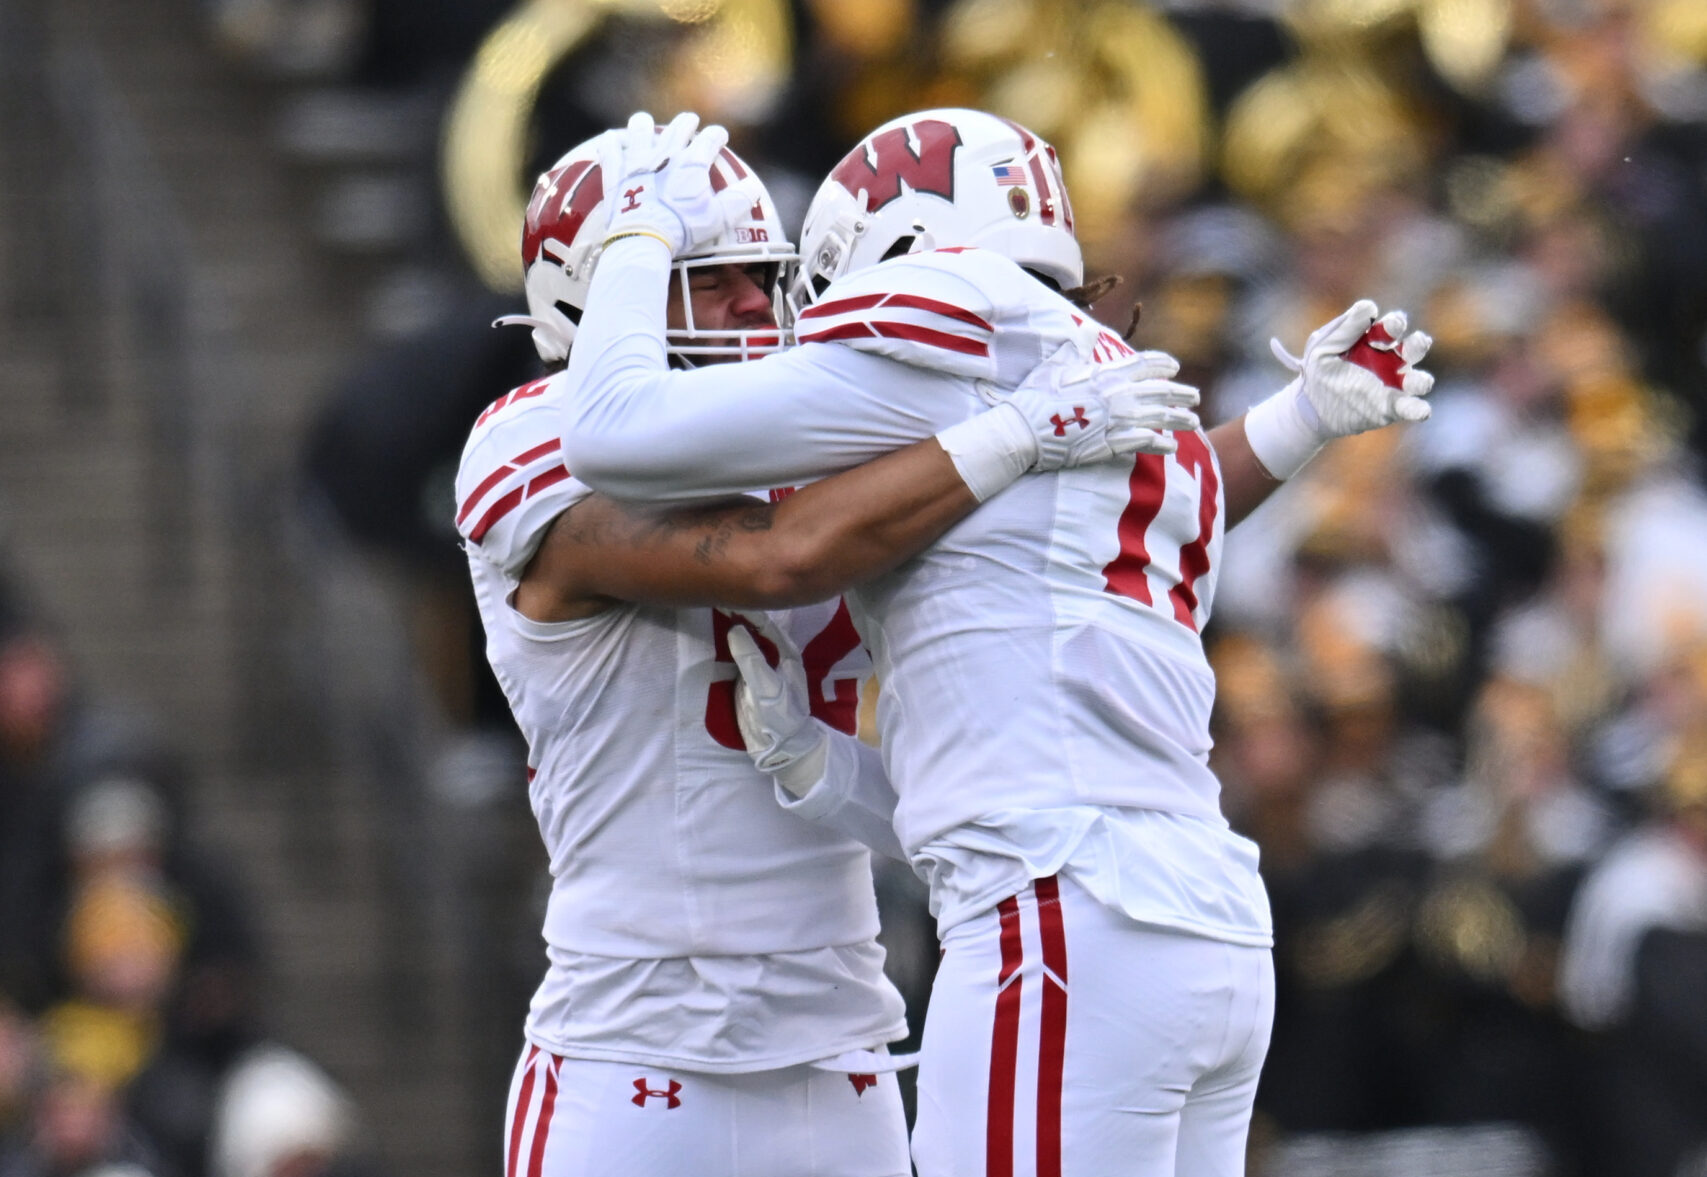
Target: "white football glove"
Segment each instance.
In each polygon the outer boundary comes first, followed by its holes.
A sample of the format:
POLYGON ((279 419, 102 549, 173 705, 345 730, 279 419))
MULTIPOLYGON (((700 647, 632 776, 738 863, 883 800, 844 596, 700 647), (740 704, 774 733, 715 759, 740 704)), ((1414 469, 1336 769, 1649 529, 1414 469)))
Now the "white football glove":
POLYGON ((1434 376, 1413 366, 1422 361, 1433 341, 1422 331, 1407 333, 1408 321, 1403 310, 1381 315, 1373 301, 1362 300, 1310 335, 1301 358, 1290 355, 1276 339, 1270 345, 1279 360, 1298 375, 1284 390, 1253 408, 1246 418, 1246 434, 1257 457, 1275 478, 1291 478, 1327 441, 1401 422, 1419 422, 1429 417, 1431 408, 1424 399, 1433 388, 1434 376))
POLYGON ((712 190, 710 168, 727 141, 727 131, 715 124, 699 130, 698 115, 683 112, 659 133, 650 115, 641 111, 632 116, 625 130, 606 135, 600 149, 606 196, 612 214, 605 240, 638 233, 659 237, 676 257, 713 241, 744 213, 750 202, 731 187, 719 193, 712 190))
POLYGON ((1178 370, 1177 361, 1161 352, 1141 352, 1113 363, 1095 364, 1082 360, 1072 344, 1065 344, 1010 393, 979 389, 996 407, 935 435, 978 500, 982 502, 1029 470, 1048 471, 1095 463, 1135 452, 1167 455, 1178 447, 1170 431, 1197 429, 1199 420, 1192 410, 1199 400, 1197 389, 1169 380, 1178 370))
POLYGON ((766 626, 766 637, 776 644, 780 663, 773 670, 752 634, 742 625, 731 627, 726 639, 740 675, 736 695, 737 720, 750 757, 760 771, 772 775, 779 785, 797 797, 804 796, 824 773, 829 743, 828 730, 810 715, 804 666, 795 645, 778 627, 766 626))
POLYGON ((1129 453, 1170 454, 1178 448, 1171 431, 1193 431, 1200 425, 1194 410, 1200 400, 1198 389, 1170 380, 1178 371, 1178 361, 1163 352, 1147 351, 1104 364, 1085 362, 1068 346, 1034 371, 1006 401, 1023 412, 1037 439, 1037 457, 1032 468, 1044 472, 1100 462, 1129 453))

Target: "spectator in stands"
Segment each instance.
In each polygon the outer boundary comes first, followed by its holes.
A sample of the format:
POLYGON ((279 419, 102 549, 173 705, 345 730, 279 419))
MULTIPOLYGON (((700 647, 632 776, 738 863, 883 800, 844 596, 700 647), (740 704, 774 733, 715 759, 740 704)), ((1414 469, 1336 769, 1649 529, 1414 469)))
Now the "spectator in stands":
POLYGON ((35 1031, 28 1017, 4 997, 0 995, 0 1156, 19 1139, 27 1124, 36 1076, 38 1049, 35 1031))
POLYGON ((56 897, 64 892, 64 872, 58 832, 69 787, 66 732, 69 685, 66 665, 57 647, 46 634, 13 616, 9 629, 0 633, 0 993, 37 1010, 58 987, 53 940, 56 897))
POLYGON ((0 1177, 83 1177, 106 1166, 120 1166, 127 1177, 170 1177, 158 1167, 152 1147, 125 1118, 119 1093, 99 1080, 69 1068, 52 1065, 36 1098, 28 1124, 19 1137, 0 1157, 0 1177))
POLYGON ((305 1056, 275 1043, 260 1043, 236 1064, 220 1091, 211 1141, 211 1177, 365 1177, 376 1170, 362 1152, 362 1137, 351 1099, 331 1077, 305 1056))
POLYGON ((1707 1008, 1700 985, 1707 980, 1707 725, 1697 726, 1677 748, 1663 782, 1655 814, 1620 841, 1590 875, 1570 913, 1561 962, 1560 991, 1565 1011, 1578 1025, 1604 1036, 1603 1066, 1594 1103, 1605 1171, 1627 1177, 1673 1177, 1685 1157, 1707 1146, 1707 1124, 1700 1112, 1707 1102, 1707 1008))
POLYGON ((204 1170, 215 1092, 226 1070, 258 1037, 254 978, 258 967, 252 933, 233 884, 194 853, 181 836, 166 791, 134 769, 103 774, 78 791, 70 806, 65 830, 73 893, 65 927, 65 941, 76 989, 71 998, 49 1011, 47 1023, 86 1027, 93 1021, 139 1045, 106 1064, 112 1082, 125 1088, 128 1109, 180 1177, 198 1177, 204 1170))

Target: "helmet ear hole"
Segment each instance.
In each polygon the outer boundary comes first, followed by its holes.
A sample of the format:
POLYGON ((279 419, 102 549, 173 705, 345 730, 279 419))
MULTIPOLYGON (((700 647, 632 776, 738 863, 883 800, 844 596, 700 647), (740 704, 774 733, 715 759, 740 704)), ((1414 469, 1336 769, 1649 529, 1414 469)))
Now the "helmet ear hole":
POLYGON ((557 300, 555 304, 557 310, 561 313, 572 323, 578 326, 582 316, 582 310, 563 300, 557 300))
POLYGON ((910 253, 918 237, 911 235, 904 235, 897 238, 893 244, 885 251, 880 260, 885 261, 910 253))

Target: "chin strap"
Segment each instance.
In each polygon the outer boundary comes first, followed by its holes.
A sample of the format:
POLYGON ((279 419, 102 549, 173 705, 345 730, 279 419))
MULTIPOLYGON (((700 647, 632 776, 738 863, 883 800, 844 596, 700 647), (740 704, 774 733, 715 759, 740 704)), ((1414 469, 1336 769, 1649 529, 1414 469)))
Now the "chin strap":
POLYGON ((498 317, 490 323, 493 328, 510 325, 519 325, 531 328, 533 332, 533 340, 543 359, 549 362, 567 360, 568 343, 561 338, 558 328, 553 324, 535 316, 524 314, 512 314, 498 317))

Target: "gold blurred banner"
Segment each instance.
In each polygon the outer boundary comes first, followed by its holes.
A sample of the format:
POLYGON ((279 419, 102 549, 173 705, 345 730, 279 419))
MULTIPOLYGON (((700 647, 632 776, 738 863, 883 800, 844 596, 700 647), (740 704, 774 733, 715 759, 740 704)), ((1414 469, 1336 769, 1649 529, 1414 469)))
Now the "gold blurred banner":
POLYGON ((786 0, 526 0, 484 40, 447 113, 443 135, 442 178, 449 218, 476 273, 493 290, 519 293, 523 284, 518 248, 526 201, 534 178, 525 174, 530 153, 531 118, 545 81, 553 69, 614 17, 628 18, 687 34, 670 59, 670 77, 659 96, 661 110, 697 109, 711 119, 741 120, 761 116, 786 81, 792 65, 793 35, 786 0))
POLYGON ((1210 152, 1211 126, 1207 85, 1194 48, 1161 14, 1128 0, 961 0, 947 13, 942 49, 945 68, 972 79, 986 108, 1027 125, 1058 147, 1074 206, 1078 235, 1092 247, 1118 233, 1131 209, 1163 207, 1191 192, 1202 180, 1210 152))
MULTIPOLYGON (((1132 207, 1160 207, 1190 192, 1201 180, 1210 152, 1211 132, 1204 72, 1190 44, 1158 13, 1129 0, 961 0, 945 14, 935 76, 925 87, 883 86, 884 119, 921 105, 978 105, 1023 122, 1055 143, 1062 156, 1081 234, 1090 245, 1117 232, 1132 207)), ((531 176, 525 176, 533 111, 549 73, 614 18, 626 18, 686 37, 670 55, 667 75, 654 80, 656 114, 694 108, 708 119, 748 123, 762 118, 788 79, 795 50, 787 0, 525 0, 484 41, 447 114, 442 154, 447 213, 478 275, 495 290, 520 291, 521 276, 516 247, 531 176)), ((860 66, 871 78, 896 80, 884 60, 915 49, 911 37, 887 35, 896 28, 917 34, 919 12, 909 0, 887 0, 868 11, 856 4, 818 4, 813 9, 833 43, 861 43, 860 66)))

